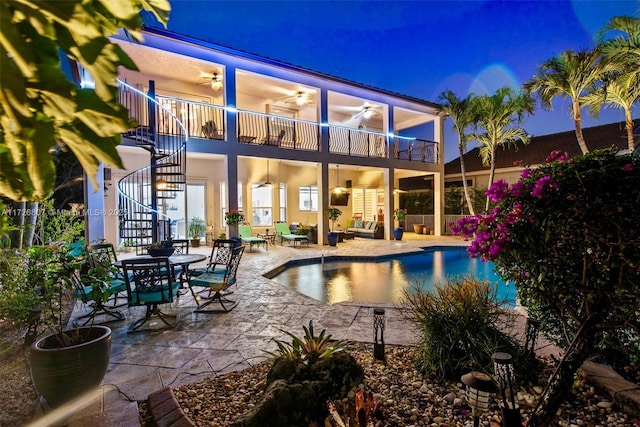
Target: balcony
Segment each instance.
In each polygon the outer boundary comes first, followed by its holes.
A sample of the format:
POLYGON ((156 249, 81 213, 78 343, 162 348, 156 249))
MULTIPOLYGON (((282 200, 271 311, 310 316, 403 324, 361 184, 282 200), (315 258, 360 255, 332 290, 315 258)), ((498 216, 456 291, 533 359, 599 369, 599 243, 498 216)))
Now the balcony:
MULTIPOLYGON (((155 96, 156 101, 169 111, 156 111, 157 133, 168 135, 178 134, 172 116, 180 120, 185 127, 189 138, 198 138, 206 140, 215 140, 278 147, 284 149, 307 151, 321 151, 322 124, 315 122, 244 110, 233 110, 237 117, 235 134, 231 135, 226 127, 226 113, 232 113, 222 106, 162 96, 155 96)), ((439 154, 437 142, 395 135, 391 136, 384 133, 330 124, 325 125, 328 129, 330 153, 369 158, 382 158, 427 163, 437 163, 439 154)), ((130 104, 129 97, 121 93, 120 100, 129 110, 132 117, 138 124, 147 125, 146 108, 130 104)))

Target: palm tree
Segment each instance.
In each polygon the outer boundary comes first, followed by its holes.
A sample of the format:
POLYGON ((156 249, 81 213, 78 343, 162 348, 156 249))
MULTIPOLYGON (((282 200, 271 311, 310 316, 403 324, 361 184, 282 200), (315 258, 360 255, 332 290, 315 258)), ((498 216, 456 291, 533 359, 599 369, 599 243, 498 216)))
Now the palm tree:
POLYGON ((465 133, 466 129, 476 121, 473 105, 476 97, 472 92, 465 99, 460 99, 450 90, 446 90, 438 97, 441 102, 440 110, 448 115, 453 120, 453 129, 458 133, 459 141, 458 143, 461 173, 465 199, 470 214, 474 216, 474 210, 468 188, 464 160, 464 156, 469 140, 469 136, 465 133))
POLYGON ((591 115, 597 116, 603 104, 622 109, 625 117, 625 126, 627 133, 629 151, 632 152, 635 148, 634 133, 633 135, 634 124, 632 116, 632 106, 640 100, 640 19, 627 16, 618 16, 609 20, 601 32, 600 41, 600 50, 604 61, 612 65, 616 69, 607 73, 603 76, 603 84, 595 91, 584 98, 585 105, 589 106, 591 115), (617 32, 622 33, 612 39, 605 40, 604 37, 611 32, 617 32))
POLYGON ((538 73, 531 79, 524 83, 524 88, 529 94, 537 93, 544 107, 550 110, 552 109, 552 100, 557 96, 567 96, 571 101, 571 107, 570 112, 574 118, 576 136, 582 152, 586 154, 589 150, 584 139, 581 124, 581 111, 583 98, 600 78, 603 73, 611 70, 610 65, 601 63, 599 50, 577 52, 569 49, 555 57, 548 60, 539 66, 538 73))
MULTIPOLYGON (((472 138, 477 140, 480 145, 480 154, 484 166, 490 166, 490 173, 488 187, 493 183, 495 171, 495 153, 499 146, 508 146, 518 140, 526 144, 530 142, 530 137, 525 130, 518 126, 527 115, 532 113, 535 107, 533 99, 527 93, 517 92, 509 87, 504 87, 497 90, 494 95, 484 95, 477 98, 475 104, 478 117, 478 127, 484 129, 485 133, 473 135, 472 138)), ((485 211, 489 208, 489 198, 486 199, 485 211)))

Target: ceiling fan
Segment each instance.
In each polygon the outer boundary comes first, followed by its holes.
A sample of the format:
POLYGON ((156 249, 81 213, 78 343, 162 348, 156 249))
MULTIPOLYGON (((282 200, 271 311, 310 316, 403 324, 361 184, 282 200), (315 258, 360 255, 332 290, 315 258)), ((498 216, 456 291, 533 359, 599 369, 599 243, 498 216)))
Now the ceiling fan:
POLYGON ((287 96, 279 99, 278 100, 288 104, 295 104, 301 106, 309 104, 315 104, 315 99, 313 98, 311 93, 300 90, 298 90, 287 96))
POLYGON ((360 107, 358 107, 358 111, 352 116, 352 119, 362 119, 367 120, 380 113, 377 111, 383 107, 380 105, 373 105, 366 102, 360 107))
POLYGON ((222 73, 214 72, 212 73, 200 72, 200 77, 204 80, 201 84, 210 86, 212 90, 216 91, 220 90, 223 86, 223 78, 222 73))
POLYGON ((266 181, 258 185, 256 188, 270 188, 274 187, 274 184, 270 182, 269 167, 269 160, 267 160, 267 177, 266 181))

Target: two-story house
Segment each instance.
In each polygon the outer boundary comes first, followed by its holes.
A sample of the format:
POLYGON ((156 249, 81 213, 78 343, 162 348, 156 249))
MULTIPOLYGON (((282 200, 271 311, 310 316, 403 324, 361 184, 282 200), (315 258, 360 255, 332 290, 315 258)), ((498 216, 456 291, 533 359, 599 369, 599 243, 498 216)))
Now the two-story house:
POLYGON ((318 225, 319 244, 325 242, 329 224, 323 213, 330 205, 340 203, 344 221, 354 216, 370 221, 384 219, 385 239, 392 239, 393 210, 398 207, 398 183, 401 178, 422 175, 433 176, 436 235, 442 228, 444 166, 442 158, 444 115, 438 113, 437 104, 377 88, 160 29, 146 27, 142 44, 131 41, 123 34, 113 38, 134 61, 140 71, 121 70, 119 89, 120 102, 128 108, 135 125, 124 136, 118 149, 126 169, 105 168, 104 185, 97 193, 87 191, 87 208, 90 215, 89 241, 102 237, 114 242, 144 245, 166 236, 170 229, 173 238, 187 237, 189 220, 203 218, 214 236, 225 230, 224 213, 234 209, 242 210, 255 232, 273 231, 276 220, 318 225), (348 193, 347 197, 334 196, 337 191, 348 193))

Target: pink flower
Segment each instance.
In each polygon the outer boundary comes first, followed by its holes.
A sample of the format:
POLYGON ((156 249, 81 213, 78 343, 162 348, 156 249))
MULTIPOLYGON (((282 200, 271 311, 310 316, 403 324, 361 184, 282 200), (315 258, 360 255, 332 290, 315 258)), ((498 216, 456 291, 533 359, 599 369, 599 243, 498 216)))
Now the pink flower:
POLYGON ((502 179, 495 182, 487 189, 486 194, 490 201, 496 203, 502 201, 508 193, 508 183, 502 179))
POLYGON ((629 172, 633 170, 634 168, 633 164, 629 163, 626 163, 622 168, 624 171, 629 172))

